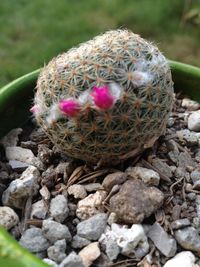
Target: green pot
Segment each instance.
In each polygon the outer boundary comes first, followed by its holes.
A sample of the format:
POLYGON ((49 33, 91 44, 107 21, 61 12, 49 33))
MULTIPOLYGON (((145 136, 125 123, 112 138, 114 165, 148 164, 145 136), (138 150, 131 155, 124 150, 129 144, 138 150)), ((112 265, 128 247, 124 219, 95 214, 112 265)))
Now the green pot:
MULTIPOLYGON (((39 69, 17 79, 0 89, 0 115, 1 119, 0 128, 0 138, 10 130, 23 124, 31 115, 29 110, 32 105, 32 101, 37 78, 40 71, 39 69)), ((35 257, 31 253, 20 247, 18 243, 6 233, 7 232, 0 227, 0 267, 43 267, 48 266, 35 257)), ((200 68, 199 68, 173 61, 169 61, 171 67, 173 79, 175 87, 175 91, 184 93, 187 96, 195 100, 200 102, 200 68)))

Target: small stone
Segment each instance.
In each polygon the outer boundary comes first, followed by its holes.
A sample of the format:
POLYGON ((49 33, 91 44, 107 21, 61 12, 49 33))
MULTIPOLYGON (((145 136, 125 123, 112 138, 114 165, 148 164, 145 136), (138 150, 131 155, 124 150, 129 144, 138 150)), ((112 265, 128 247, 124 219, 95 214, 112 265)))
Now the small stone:
POLYGON ((0 171, 0 181, 2 182, 4 182, 7 181, 5 182, 9 181, 10 177, 7 171, 0 171))
POLYGON ((42 174, 42 181, 41 183, 43 187, 45 185, 48 189, 52 189, 55 185, 56 177, 57 177, 54 166, 52 165, 46 169, 42 174))
POLYGON ((102 185, 99 183, 88 183, 90 184, 85 184, 84 187, 87 192, 92 193, 90 192, 95 192, 101 189, 102 189, 102 185))
POLYGON ((197 195, 195 201, 196 207, 197 215, 199 218, 200 220, 200 195, 197 195))
POLYGON ((32 205, 31 216, 31 218, 43 219, 41 220, 45 219, 48 211, 48 207, 46 203, 42 200, 40 200, 36 202, 32 205))
POLYGON ((20 128, 15 128, 17 129, 12 129, 7 135, 0 139, 0 143, 4 146, 4 148, 8 147, 17 146, 18 140, 19 142, 19 136, 22 132, 23 130, 20 128))
POLYGON ((169 178, 170 178, 174 175, 173 174, 169 165, 161 160, 162 159, 156 158, 152 160, 152 164, 157 170, 158 168, 158 171, 169 178))
POLYGON ((196 265, 195 262, 195 256, 189 251, 184 251, 179 253, 175 256, 175 257, 169 260, 165 263, 163 267, 194 267, 198 267, 197 263, 196 265))
POLYGON ((101 190, 102 191, 97 191, 96 193, 88 195, 87 197, 82 200, 79 201, 77 205, 77 207, 76 214, 79 219, 83 220, 87 219, 96 214, 104 212, 104 208, 102 203, 105 199, 107 195, 107 194, 105 191, 101 190))
POLYGON ((168 154, 169 157, 172 162, 177 165, 178 163, 179 152, 177 151, 170 151, 168 154))
POLYGON ((60 263, 59 267, 85 267, 82 261, 81 257, 74 252, 72 252, 60 263))
POLYGON ((175 231, 175 237, 177 241, 181 247, 187 250, 191 250, 192 251, 197 252, 198 255, 200 255, 200 237, 198 232, 195 228, 191 226, 192 227, 186 227, 182 229, 175 231))
POLYGON ((184 169, 188 166, 190 166, 195 167, 196 165, 196 163, 195 162, 187 151, 183 152, 182 151, 179 155, 178 161, 178 165, 179 167, 184 169))
POLYGON ((51 196, 51 195, 47 187, 46 186, 42 186, 42 187, 39 192, 40 192, 40 194, 45 201, 49 201, 51 196))
POLYGON ((87 195, 87 193, 83 185, 75 184, 74 184, 70 186, 69 187, 67 191, 69 195, 73 195, 75 199, 84 199, 87 195))
POLYGON ((73 239, 71 244, 73 248, 82 248, 86 246, 92 242, 87 239, 82 237, 81 237, 77 235, 76 235, 72 237, 74 238, 73 239))
POLYGON ((56 220, 54 221, 60 222, 62 223, 67 217, 69 213, 69 210, 67 200, 63 195, 57 195, 56 197, 51 200, 50 205, 50 215, 56 220))
POLYGON ((112 212, 109 214, 109 216, 107 222, 109 225, 113 225, 112 224, 117 222, 117 217, 116 213, 112 212))
POLYGON ((77 234, 81 237, 86 238, 86 239, 95 241, 98 240, 105 229, 107 221, 107 214, 103 213, 98 213, 100 214, 97 214, 84 221, 80 222, 77 226, 77 234))
POLYGON ((72 239, 71 233, 70 233, 68 228, 67 226, 57 222, 53 221, 49 219, 43 221, 42 232, 43 234, 52 244, 58 240, 64 239, 68 242, 70 242, 72 239))
POLYGON ((14 160, 9 160, 9 164, 14 171, 23 171, 28 167, 31 165, 20 161, 14 160))
POLYGON ((106 253, 110 260, 112 260, 116 259, 119 253, 120 253, 131 258, 138 257, 136 258, 141 258, 145 256, 148 252, 149 250, 149 245, 143 228, 142 225, 137 224, 133 224, 130 229, 126 226, 128 225, 123 225, 115 224, 115 223, 111 225, 111 227, 112 228, 108 227, 107 228, 99 240, 100 244, 104 246, 105 246, 106 253), (118 250, 117 248, 118 245, 118 250))
POLYGON ((0 207, 0 226, 4 227, 6 230, 10 230, 13 227, 18 224, 19 220, 19 218, 15 211, 9 207, 5 207, 7 206, 3 207, 0 207))
POLYGON ((182 102, 181 106, 186 108, 190 111, 194 111, 199 109, 200 108, 200 104, 197 102, 193 100, 186 98, 185 97, 182 101, 182 102))
POLYGON ((49 164, 51 161, 53 153, 52 150, 50 150, 46 144, 39 144, 38 147, 38 158, 45 164, 49 164))
POLYGON ((184 130, 177 131, 177 136, 180 140, 184 140, 186 141, 188 146, 194 146, 198 145, 198 138, 196 133, 191 131, 187 129, 182 129, 184 130))
POLYGON ((73 171, 74 168, 72 163, 70 162, 60 162, 55 169, 55 173, 58 175, 62 175, 63 177, 64 182, 65 184, 73 171))
POLYGON ((32 165, 35 157, 33 153, 30 149, 26 149, 18 146, 13 146, 11 147, 6 147, 6 158, 9 160, 14 160, 22 162, 28 164, 32 165))
POLYGON ((120 253, 121 248, 118 245, 116 241, 117 240, 115 240, 111 238, 109 238, 108 240, 107 238, 106 245, 106 251, 105 249, 106 254, 108 257, 110 261, 112 261, 116 259, 117 259, 117 258, 120 253))
POLYGON ((153 242, 160 252, 167 257, 172 257, 176 254, 177 248, 176 240, 170 237, 160 225, 159 223, 155 222, 151 227, 148 232, 147 235, 153 242))
POLYGON ((44 262, 53 267, 58 267, 57 263, 52 260, 48 259, 49 258, 44 258, 43 261, 44 262))
POLYGON ((192 193, 188 193, 186 196, 190 201, 194 201, 196 198, 196 193, 190 192, 192 193))
POLYGON ((19 209, 23 208, 24 202, 29 196, 35 195, 38 191, 39 187, 38 183, 40 176, 40 174, 36 167, 32 166, 29 166, 22 174, 20 178, 15 180, 11 182, 9 186, 4 192, 2 196, 2 201, 5 206, 9 206, 19 208, 19 209))
POLYGON ((199 170, 195 170, 191 172, 191 178, 193 182, 194 186, 194 190, 195 189, 199 190, 200 188, 200 171, 199 170))
POLYGON ((172 222, 171 225, 172 229, 175 229, 176 230, 190 225, 190 223, 189 219, 185 218, 184 219, 180 219, 172 222))
POLYGON ((66 249, 66 242, 64 238, 63 240, 59 240, 54 243, 54 245, 49 247, 47 251, 48 257, 52 260, 58 263, 62 262, 66 257, 65 251, 66 249))
POLYGON ((98 242, 95 242, 91 243, 85 247, 79 252, 79 256, 81 257, 84 267, 90 267, 95 260, 99 257, 101 253, 99 248, 99 244, 98 242))
POLYGON ((50 245, 47 239, 43 236, 42 231, 40 228, 31 228, 27 230, 23 233, 23 234, 19 242, 19 243, 31 252, 38 252, 45 251, 50 245))
POLYGON ((190 114, 188 118, 188 129, 196 132, 200 132, 200 110, 196 111, 195 111, 190 114))
POLYGON ((126 169, 126 173, 130 176, 136 179, 140 179, 147 185, 155 185, 155 186, 159 185, 160 177, 158 173, 153 170, 141 167, 130 167, 126 169))
POLYGON ((124 183, 127 179, 127 174, 123 172, 119 171, 111 174, 108 174, 104 179, 102 185, 108 193, 112 189, 114 185, 119 184, 117 185, 124 183))
POLYGON ((140 180, 128 180, 121 186, 120 191, 110 198, 109 205, 110 203, 110 211, 116 213, 118 220, 128 224, 141 223, 144 219, 148 217, 158 209, 162 204, 164 197, 163 193, 155 187, 148 187, 140 180))

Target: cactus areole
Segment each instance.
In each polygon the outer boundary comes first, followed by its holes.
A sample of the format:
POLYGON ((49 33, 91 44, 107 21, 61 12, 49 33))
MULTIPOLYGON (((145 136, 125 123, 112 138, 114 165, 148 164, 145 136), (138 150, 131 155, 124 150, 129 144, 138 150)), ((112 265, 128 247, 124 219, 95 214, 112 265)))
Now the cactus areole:
POLYGON ((161 135, 165 133, 167 121, 173 104, 173 84, 170 69, 166 59, 155 45, 143 39, 138 35, 126 30, 115 30, 107 32, 60 55, 53 59, 42 69, 37 82, 37 89, 32 110, 38 123, 46 133, 56 147, 67 154, 68 156, 95 163, 101 160, 109 162, 114 159, 121 160, 138 153, 151 146, 161 135))

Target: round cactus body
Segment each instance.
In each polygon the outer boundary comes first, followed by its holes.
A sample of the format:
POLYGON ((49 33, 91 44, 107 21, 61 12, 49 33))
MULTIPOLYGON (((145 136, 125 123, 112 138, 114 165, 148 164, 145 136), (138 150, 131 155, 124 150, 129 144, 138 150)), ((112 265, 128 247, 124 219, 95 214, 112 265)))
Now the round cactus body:
POLYGON ((165 132, 167 122, 172 107, 173 97, 173 84, 169 67, 167 61, 156 46, 143 39, 138 35, 126 30, 113 30, 97 37, 56 57, 43 68, 38 79, 33 111, 37 121, 57 148, 72 157, 95 163, 100 160, 109 161, 115 159, 124 159, 128 155, 133 155, 133 151, 142 151, 147 147, 152 145, 155 140, 165 132))

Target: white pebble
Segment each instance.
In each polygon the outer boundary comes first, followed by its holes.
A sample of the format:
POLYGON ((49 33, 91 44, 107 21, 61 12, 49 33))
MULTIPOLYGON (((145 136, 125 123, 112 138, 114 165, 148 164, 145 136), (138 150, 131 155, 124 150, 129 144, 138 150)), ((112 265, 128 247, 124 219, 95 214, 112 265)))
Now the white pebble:
POLYGON ((69 195, 73 195, 75 199, 82 199, 86 197, 87 195, 87 193, 83 185, 75 184, 73 185, 71 185, 68 189, 68 193, 69 195))
POLYGON ((5 207, 7 206, 3 207, 0 207, 0 226, 4 227, 7 230, 11 229, 13 227, 19 222, 19 218, 17 214, 16 214, 14 210, 9 207, 5 207))
POLYGON ((189 115, 188 122, 188 129, 196 132, 200 132, 200 110, 193 112, 189 115))
POLYGON ((176 256, 171 259, 167 261, 163 267, 179 267, 177 266, 184 267, 198 267, 197 263, 196 265, 195 262, 195 256, 189 251, 185 251, 178 253, 176 256))

